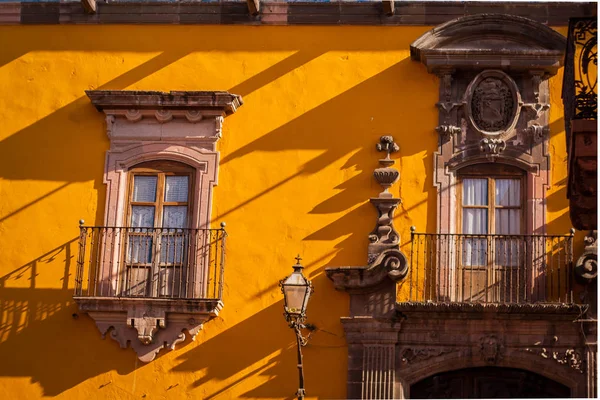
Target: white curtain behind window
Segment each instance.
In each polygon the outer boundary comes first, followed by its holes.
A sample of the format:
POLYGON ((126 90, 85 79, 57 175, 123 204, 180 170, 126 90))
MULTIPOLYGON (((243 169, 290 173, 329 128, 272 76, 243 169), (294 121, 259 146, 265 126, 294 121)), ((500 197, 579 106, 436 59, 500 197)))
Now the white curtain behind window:
MULTIPOLYGON (((521 205, 520 180, 516 179, 495 179, 495 205, 502 207, 520 207, 518 208, 496 208, 495 213, 495 233, 503 235, 516 235, 521 234, 521 205)), ((517 266, 520 252, 519 245, 521 241, 516 237, 497 238, 495 248, 495 264, 502 266, 517 266)))
MULTIPOLYGON (((462 233, 467 234, 488 234, 488 208, 470 208, 469 206, 488 206, 488 187, 487 179, 463 179, 463 216, 462 233)), ((485 265, 487 262, 487 239, 471 238, 467 237, 464 242, 463 251, 463 264, 467 266, 485 265)))

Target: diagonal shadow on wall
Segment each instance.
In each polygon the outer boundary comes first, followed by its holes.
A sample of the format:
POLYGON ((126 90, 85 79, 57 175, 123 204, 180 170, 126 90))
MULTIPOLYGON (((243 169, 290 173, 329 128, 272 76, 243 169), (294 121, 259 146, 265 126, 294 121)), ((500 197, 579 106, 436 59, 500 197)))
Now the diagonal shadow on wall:
MULTIPOLYGON (((400 145, 400 151, 392 158, 411 157, 419 159, 428 176, 418 178, 425 181, 419 186, 415 175, 410 183, 415 187, 404 191, 424 190, 430 198, 435 198, 435 189, 431 181, 432 165, 430 156, 420 153, 435 151, 438 139, 433 128, 414 121, 413 115, 431 114, 431 121, 435 121, 437 111, 434 106, 437 84, 420 64, 404 59, 346 91, 227 155, 222 160, 221 165, 226 166, 247 155, 295 150, 320 150, 320 154, 304 164, 292 175, 284 177, 276 183, 253 194, 232 208, 219 213, 218 218, 223 219, 262 198, 277 193, 280 202, 285 203, 292 192, 279 190, 296 178, 316 176, 322 170, 348 156, 339 174, 348 178, 331 183, 327 190, 338 191, 334 195, 312 206, 308 214, 344 214, 332 222, 302 239, 308 241, 314 240, 331 241, 346 237, 334 246, 338 251, 328 265, 352 265, 366 261, 367 235, 374 227, 377 214, 374 208, 366 203, 369 197, 375 197, 382 190, 372 177, 372 170, 379 167, 377 160, 383 156, 374 149, 382 134, 392 134, 400 145), (416 102, 411 93, 423 92, 431 98, 416 102), (423 87, 423 81, 431 82, 431 91, 423 87), (416 78, 409 81, 400 78, 409 76, 416 78)), ((397 221, 408 222, 396 228, 407 232, 410 225, 410 214, 415 206, 430 210, 427 225, 420 229, 435 229, 435 203, 407 198, 397 212, 397 221)), ((403 178, 398 183, 397 195, 402 192, 403 178)), ((236 177, 243 180, 244 171, 236 171, 236 177)), ((321 182, 321 186, 328 186, 328 182, 321 182)), ((399 163, 395 166, 403 173, 399 163)))
MULTIPOLYGON (((283 302, 279 301, 256 313, 236 325, 201 343, 196 347, 178 357, 180 364, 173 368, 172 372, 199 373, 203 375, 187 388, 188 392, 199 398, 208 399, 241 397, 246 398, 292 398, 297 388, 298 383, 295 334, 287 325, 283 317, 283 302), (251 377, 256 382, 262 382, 250 390, 238 388, 239 383, 251 377), (210 391, 205 386, 210 381, 223 383, 218 390, 210 391)), ((303 349, 304 357, 306 383, 308 392, 327 398, 329 392, 327 380, 314 371, 323 371, 323 364, 330 364, 331 379, 345 379, 345 359, 337 360, 327 356, 326 352, 337 347, 345 347, 344 339, 336 337, 331 338, 329 334, 317 331, 312 336, 308 345, 303 349), (342 376, 335 375, 339 370, 342 376)))
POLYGON ((118 374, 127 374, 134 369, 122 367, 126 365, 133 366, 134 353, 120 351, 116 342, 107 345, 81 340, 81 336, 100 340, 100 336, 93 323, 88 323, 87 319, 77 319, 72 316, 78 311, 72 299, 73 291, 68 286, 76 265, 77 237, 59 246, 12 272, 0 277, 0 359, 4 360, 0 365, 0 377, 30 377, 32 382, 41 384, 44 396, 55 396, 85 381, 90 378, 117 368, 118 374), (37 288, 36 279, 41 274, 49 274, 58 275, 62 271, 62 277, 56 288, 37 288), (57 374, 55 369, 65 362, 69 364, 68 372, 57 374), (132 362, 114 362, 127 357, 132 362), (63 360, 58 365, 56 360, 63 360))

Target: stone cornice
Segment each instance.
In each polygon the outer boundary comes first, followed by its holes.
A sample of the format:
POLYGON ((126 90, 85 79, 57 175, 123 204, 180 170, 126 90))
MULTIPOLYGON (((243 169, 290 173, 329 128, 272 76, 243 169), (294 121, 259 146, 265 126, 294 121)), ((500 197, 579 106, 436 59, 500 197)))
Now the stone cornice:
POLYGON ((80 297, 74 296, 74 300, 79 306, 81 311, 109 311, 126 312, 133 307, 148 306, 155 309, 159 308, 164 312, 184 313, 195 314, 204 314, 210 317, 214 317, 218 315, 223 306, 222 301, 214 299, 171 299, 167 298, 161 299, 134 298, 96 297, 80 297))
POLYGON ((88 90, 86 93, 94 105, 99 111, 112 110, 180 110, 203 111, 216 111, 228 115, 233 114, 243 103, 242 96, 219 91, 173 91, 169 92, 151 91, 98 90, 88 90))
POLYGON ((510 3, 473 1, 450 2, 442 1, 397 1, 385 4, 381 1, 354 1, 336 0, 325 2, 290 2, 284 1, 264 2, 256 14, 250 10, 246 1, 214 1, 209 2, 176 0, 172 1, 123 1, 97 2, 95 13, 89 14, 80 1, 62 2, 56 1, 38 2, 12 2, 0 3, 0 24, 215 24, 258 25, 383 25, 388 26, 415 25, 419 26, 442 24, 458 16, 478 14, 483 12, 518 15, 530 18, 538 22, 551 26, 567 25, 570 17, 587 17, 596 15, 597 3, 591 2, 582 3, 564 2, 557 3, 529 2, 510 3))
POLYGON ((478 14, 456 18, 427 32, 411 44, 411 58, 426 65, 430 72, 452 69, 467 69, 508 68, 512 70, 535 70, 553 74, 562 66, 567 39, 554 30, 531 19, 518 16, 501 14, 478 14))

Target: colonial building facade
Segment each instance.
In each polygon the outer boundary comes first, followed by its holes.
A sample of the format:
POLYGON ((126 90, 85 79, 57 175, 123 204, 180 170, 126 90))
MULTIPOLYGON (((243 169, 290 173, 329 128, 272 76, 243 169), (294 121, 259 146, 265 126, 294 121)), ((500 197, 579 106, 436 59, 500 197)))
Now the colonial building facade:
POLYGON ((308 338, 302 347, 307 398, 391 399, 400 398, 596 397, 596 188, 597 184, 596 3, 369 2, 226 2, 85 1, 0 3, 0 80, 4 120, 0 138, 0 244, 5 259, 0 265, 0 393, 2 398, 290 398, 297 387, 295 336, 285 322, 278 280, 289 274, 297 252, 316 290, 308 305, 308 338))

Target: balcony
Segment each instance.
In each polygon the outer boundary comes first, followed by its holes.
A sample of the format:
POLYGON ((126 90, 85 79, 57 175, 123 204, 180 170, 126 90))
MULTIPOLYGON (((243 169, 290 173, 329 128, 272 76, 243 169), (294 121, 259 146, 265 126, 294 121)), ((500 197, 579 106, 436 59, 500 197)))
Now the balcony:
POLYGON ((444 309, 480 309, 488 308, 503 309, 554 308, 558 305, 569 308, 574 303, 573 292, 573 235, 503 235, 433 234, 411 232, 409 261, 411 266, 407 276, 399 288, 397 309, 417 308, 444 309))
POLYGON ((80 226, 80 233, 74 299, 80 309, 94 319, 103 336, 113 327, 112 337, 125 348, 129 342, 143 362, 151 361, 162 347, 172 347, 184 339, 183 330, 187 330, 194 338, 205 322, 217 316, 222 307, 226 230, 222 229, 131 228, 125 227, 92 227, 80 226))
POLYGON ((183 299, 206 299, 221 300, 222 296, 226 233, 224 229, 180 229, 158 228, 94 227, 81 227, 79 243, 79 253, 75 283, 75 297, 183 299))

